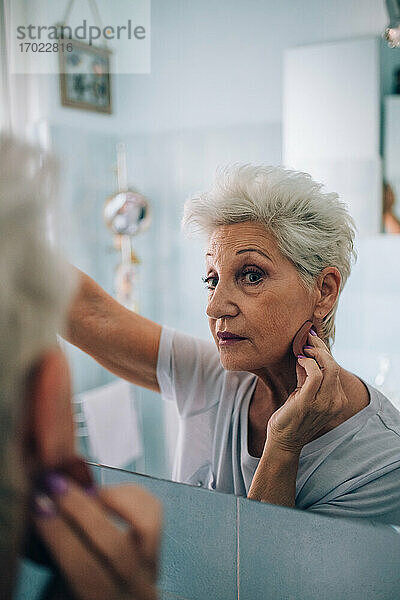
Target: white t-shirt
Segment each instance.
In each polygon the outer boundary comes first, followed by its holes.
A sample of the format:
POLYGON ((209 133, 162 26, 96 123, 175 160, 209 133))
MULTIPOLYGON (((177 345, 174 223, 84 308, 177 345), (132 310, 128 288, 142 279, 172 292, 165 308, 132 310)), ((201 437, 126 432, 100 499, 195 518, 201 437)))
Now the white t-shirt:
MULTIPOLYGON (((249 404, 258 378, 249 372, 227 371, 222 367, 216 345, 164 327, 161 336, 157 367, 157 376, 162 396, 176 402, 180 418, 179 434, 173 472, 173 480, 246 497, 259 460, 248 453, 247 433, 249 404)), ((296 507, 342 517, 364 517, 386 523, 400 524, 400 413, 385 396, 367 384, 370 397, 369 405, 335 428, 304 446, 300 455, 296 486, 296 507)))

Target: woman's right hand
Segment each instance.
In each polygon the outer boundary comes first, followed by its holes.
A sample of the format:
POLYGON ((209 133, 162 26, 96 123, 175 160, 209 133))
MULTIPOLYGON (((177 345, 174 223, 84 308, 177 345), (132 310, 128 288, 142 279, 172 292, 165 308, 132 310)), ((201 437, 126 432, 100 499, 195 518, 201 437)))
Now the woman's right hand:
POLYGON ((95 494, 88 494, 71 479, 53 473, 50 494, 36 496, 36 502, 42 506, 41 515, 36 514, 33 520, 38 533, 61 571, 72 594, 71 598, 83 600, 157 600, 156 584, 161 525, 161 503, 145 490, 132 484, 99 488, 95 494))

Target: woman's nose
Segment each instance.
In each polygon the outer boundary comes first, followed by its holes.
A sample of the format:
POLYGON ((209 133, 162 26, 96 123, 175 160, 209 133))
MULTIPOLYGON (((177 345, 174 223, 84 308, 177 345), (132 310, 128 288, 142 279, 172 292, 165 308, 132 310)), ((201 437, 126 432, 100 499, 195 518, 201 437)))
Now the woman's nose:
POLYGON ((239 311, 237 304, 234 302, 233 295, 227 288, 222 285, 220 280, 213 291, 208 302, 206 313, 209 318, 218 319, 227 316, 236 316, 239 311))

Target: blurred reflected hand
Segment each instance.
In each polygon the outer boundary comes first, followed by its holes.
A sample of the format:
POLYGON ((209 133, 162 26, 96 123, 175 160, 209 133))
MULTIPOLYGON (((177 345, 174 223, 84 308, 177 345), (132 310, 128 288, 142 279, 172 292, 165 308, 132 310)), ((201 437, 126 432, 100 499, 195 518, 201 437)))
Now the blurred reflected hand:
POLYGON ((298 357, 296 365, 297 387, 290 395, 282 407, 275 411, 268 422, 266 445, 273 445, 283 451, 299 454, 304 445, 326 432, 326 427, 341 415, 348 405, 348 400, 342 388, 339 376, 340 368, 324 343, 319 337, 308 334, 308 349, 303 349, 307 356, 298 357))
POLYGON ((161 505, 153 496, 143 489, 132 484, 101 488, 94 494, 87 493, 71 479, 55 474, 51 476, 49 494, 38 494, 35 500, 39 507, 34 518, 34 525, 65 579, 69 592, 64 591, 60 598, 86 600, 157 600, 156 584, 161 525, 161 505))

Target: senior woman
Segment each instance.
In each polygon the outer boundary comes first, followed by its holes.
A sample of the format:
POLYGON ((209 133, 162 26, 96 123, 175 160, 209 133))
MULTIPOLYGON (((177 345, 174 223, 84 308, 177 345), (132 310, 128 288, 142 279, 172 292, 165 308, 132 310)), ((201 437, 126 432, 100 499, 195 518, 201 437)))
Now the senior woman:
POLYGON ((81 287, 70 315, 68 339, 116 374, 139 385, 161 392, 163 396, 176 402, 180 417, 180 429, 173 478, 182 481, 263 501, 337 516, 366 517, 388 523, 400 523, 400 414, 382 394, 337 364, 331 353, 339 295, 349 275, 353 256, 354 226, 348 212, 335 193, 327 193, 308 175, 279 168, 246 165, 230 167, 218 173, 212 190, 186 201, 183 226, 203 232, 207 238, 205 283, 208 289, 207 315, 214 343, 203 341, 156 324, 121 307, 92 280, 81 273, 81 287))

